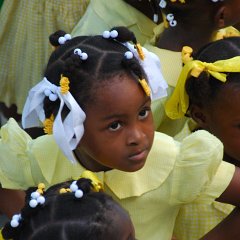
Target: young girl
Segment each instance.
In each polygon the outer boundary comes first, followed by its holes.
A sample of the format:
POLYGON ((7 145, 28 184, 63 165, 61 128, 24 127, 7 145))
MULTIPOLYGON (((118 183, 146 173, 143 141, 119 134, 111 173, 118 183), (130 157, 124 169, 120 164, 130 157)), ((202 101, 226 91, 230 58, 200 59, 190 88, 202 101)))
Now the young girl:
MULTIPOLYGON (((38 125, 41 120, 44 124, 45 132, 54 134, 40 137, 33 140, 11 119, 1 130, 2 139, 0 143, 0 180, 3 188, 25 188, 44 182, 47 186, 78 175, 87 169, 95 172, 104 185, 104 189, 129 212, 136 230, 136 238, 153 240, 158 239, 167 240, 171 238, 177 214, 182 205, 194 202, 201 202, 210 203, 216 199, 236 205, 240 203, 239 169, 228 163, 222 161, 222 145, 220 141, 208 132, 201 130, 192 134, 181 143, 175 141, 170 137, 161 133, 154 132, 151 110, 151 98, 164 94, 164 84, 158 85, 160 72, 158 58, 140 47, 132 33, 123 27, 104 32, 103 36, 78 37, 71 39, 69 35, 60 31, 50 37, 50 41, 56 48, 50 58, 43 80, 30 91, 23 113, 23 126, 30 127, 38 125), (133 41, 135 48, 128 44, 128 39, 133 41), (222 172, 226 173, 224 179, 220 177, 222 172), (71 165, 70 161, 78 163, 71 165)), ((238 207, 235 212, 229 216, 230 223, 227 221, 204 239, 234 239, 240 220, 238 207)))
MULTIPOLYGON (((92 179, 80 178, 80 179, 59 184, 53 186, 44 193, 43 184, 39 184, 37 189, 33 187, 27 191, 26 203, 20 214, 14 215, 10 222, 6 224, 2 231, 3 239, 22 240, 30 239, 33 240, 39 240, 43 239, 48 240, 58 239, 59 240, 63 239, 76 240, 82 239, 95 240, 106 240, 110 239, 129 240, 135 240, 134 228, 128 213, 115 201, 111 197, 100 190, 92 179)), ((89 175, 87 172, 83 175, 89 175)))
MULTIPOLYGON (((239 81, 240 75, 240 37, 234 37, 228 38, 214 42, 205 46, 193 56, 194 61, 189 55, 189 62, 184 66, 176 88, 172 96, 166 106, 167 114, 173 118, 181 117, 185 114, 189 115, 193 120, 188 121, 184 129, 175 138, 181 140, 186 136, 199 129, 204 129, 213 134, 221 140, 224 146, 224 160, 240 167, 239 113, 240 100, 239 95, 240 85, 239 81)), ((211 205, 204 204, 200 205, 194 204, 182 207, 178 216, 179 220, 175 230, 179 239, 198 239, 212 228, 228 215, 232 210, 234 206, 213 202, 211 205), (183 226, 188 225, 188 221, 194 222, 198 228, 183 228, 183 226), (191 211, 192 217, 188 218, 191 211)))

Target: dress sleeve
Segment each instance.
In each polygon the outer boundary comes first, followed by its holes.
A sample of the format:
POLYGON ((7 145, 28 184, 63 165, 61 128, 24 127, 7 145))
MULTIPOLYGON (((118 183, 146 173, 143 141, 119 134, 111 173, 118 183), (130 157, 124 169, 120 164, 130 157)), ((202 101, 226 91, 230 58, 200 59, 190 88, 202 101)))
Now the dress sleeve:
POLYGON ((196 201, 205 202, 211 202, 222 194, 231 181, 235 170, 235 166, 222 161, 223 153, 223 145, 218 139, 206 131, 202 130, 199 130, 184 139, 179 146, 179 150, 172 175, 172 180, 171 201, 176 204, 184 204, 196 201))
POLYGON ((2 187, 7 188, 16 188, 20 187, 22 182, 27 181, 30 185, 34 182, 30 174, 28 174, 30 166, 29 167, 30 163, 27 156, 28 148, 29 143, 32 141, 31 137, 24 131, 22 130, 14 119, 10 119, 5 125, 1 127, 0 134, 1 134, 0 145, 0 182, 2 187))

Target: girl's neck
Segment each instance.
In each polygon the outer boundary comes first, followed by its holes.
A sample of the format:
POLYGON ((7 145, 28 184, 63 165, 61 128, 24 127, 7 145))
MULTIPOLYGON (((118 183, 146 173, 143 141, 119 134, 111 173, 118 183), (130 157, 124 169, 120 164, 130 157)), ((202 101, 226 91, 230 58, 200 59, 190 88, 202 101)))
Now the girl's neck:
POLYGON ((161 34, 159 37, 158 41, 156 44, 156 46, 162 49, 165 49, 173 51, 181 52, 183 46, 188 46, 192 47, 194 51, 196 51, 202 46, 207 43, 211 41, 212 35, 212 31, 208 31, 207 29, 201 29, 203 28, 195 29, 186 28, 183 26, 178 25, 180 26, 166 28, 161 34))
POLYGON ((80 164, 85 168, 88 170, 95 172, 107 171, 111 170, 111 169, 107 167, 102 165, 96 161, 94 160, 88 155, 85 152, 78 149, 75 149, 74 152, 75 157, 80 164))
POLYGON ((224 159, 223 157, 224 161, 225 161, 230 163, 238 167, 240 167, 240 161, 231 157, 225 153, 224 154, 224 159))

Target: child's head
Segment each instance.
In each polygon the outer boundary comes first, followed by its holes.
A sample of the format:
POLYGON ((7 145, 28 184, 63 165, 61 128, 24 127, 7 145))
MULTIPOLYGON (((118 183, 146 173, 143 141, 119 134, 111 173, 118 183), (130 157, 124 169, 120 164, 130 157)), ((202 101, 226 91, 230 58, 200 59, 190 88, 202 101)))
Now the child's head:
MULTIPOLYGON (((240 160, 240 75, 240 37, 232 37, 210 43, 198 51, 193 57, 194 61, 187 62, 179 79, 179 85, 178 89, 185 87, 187 96, 189 99, 189 105, 187 97, 183 97, 182 100, 175 101, 181 104, 178 107, 185 105, 184 108, 188 108, 187 112, 198 124, 202 128, 209 131, 220 139, 224 145, 225 153, 232 158, 240 160), (182 80, 187 78, 186 84, 182 80)), ((178 94, 184 96, 184 91, 180 90, 178 94)), ((173 100, 177 95, 175 95, 169 102, 173 100)))
POLYGON ((168 0, 160 0, 159 4, 166 19, 166 24, 172 27, 180 26, 186 28, 190 30, 194 28, 194 31, 198 31, 202 28, 206 28, 206 24, 209 28, 204 30, 212 32, 214 30, 228 26, 233 25, 240 20, 239 12, 240 12, 240 0, 174 0, 176 1, 168 0))
POLYGON ((61 30, 50 36, 50 42, 57 47, 51 56, 45 72, 45 79, 31 91, 25 109, 27 114, 23 110, 23 123, 27 123, 26 119, 33 112, 35 117, 30 117, 29 123, 39 117, 41 121, 48 120, 45 124, 45 129, 49 132, 51 128, 51 120, 54 120, 53 127, 53 135, 65 154, 71 159, 71 150, 75 150, 75 155, 82 165, 91 170, 97 171, 115 168, 125 171, 135 171, 143 167, 153 140, 154 130, 150 106, 152 96, 165 91, 158 85, 161 81, 159 61, 156 56, 144 49, 145 60, 140 60, 141 54, 131 45, 126 41, 131 41, 138 47, 134 34, 124 27, 118 27, 100 36, 88 36, 76 37, 72 39, 61 30), (35 98, 40 102, 29 107, 33 102, 35 98), (59 93, 59 81, 62 93, 59 93), (155 84, 151 83, 155 77, 155 84), (59 43, 67 42, 61 45, 59 43))
POLYGON ((82 178, 74 182, 70 181, 53 186, 40 196, 43 200, 34 208, 30 207, 30 202, 36 192, 28 191, 28 195, 26 199, 26 204, 19 215, 15 215, 11 221, 5 225, 2 232, 4 239, 23 240, 50 240, 54 239, 63 240, 77 240, 81 239, 96 240, 109 240, 113 239, 124 240, 135 240, 134 228, 128 213, 115 201, 108 195, 103 192, 96 192, 90 179, 82 178))

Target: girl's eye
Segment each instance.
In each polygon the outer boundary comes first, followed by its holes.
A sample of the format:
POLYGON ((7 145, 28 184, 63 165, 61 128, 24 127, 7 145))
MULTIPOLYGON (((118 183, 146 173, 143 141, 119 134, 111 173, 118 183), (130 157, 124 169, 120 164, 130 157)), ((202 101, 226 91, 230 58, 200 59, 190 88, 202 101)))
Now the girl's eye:
POLYGON ((139 114, 139 119, 141 120, 147 118, 149 114, 150 110, 151 109, 144 109, 140 111, 139 114))
POLYGON ((113 123, 109 125, 109 130, 112 131, 118 131, 116 130, 120 129, 121 126, 119 122, 113 122, 113 123))

